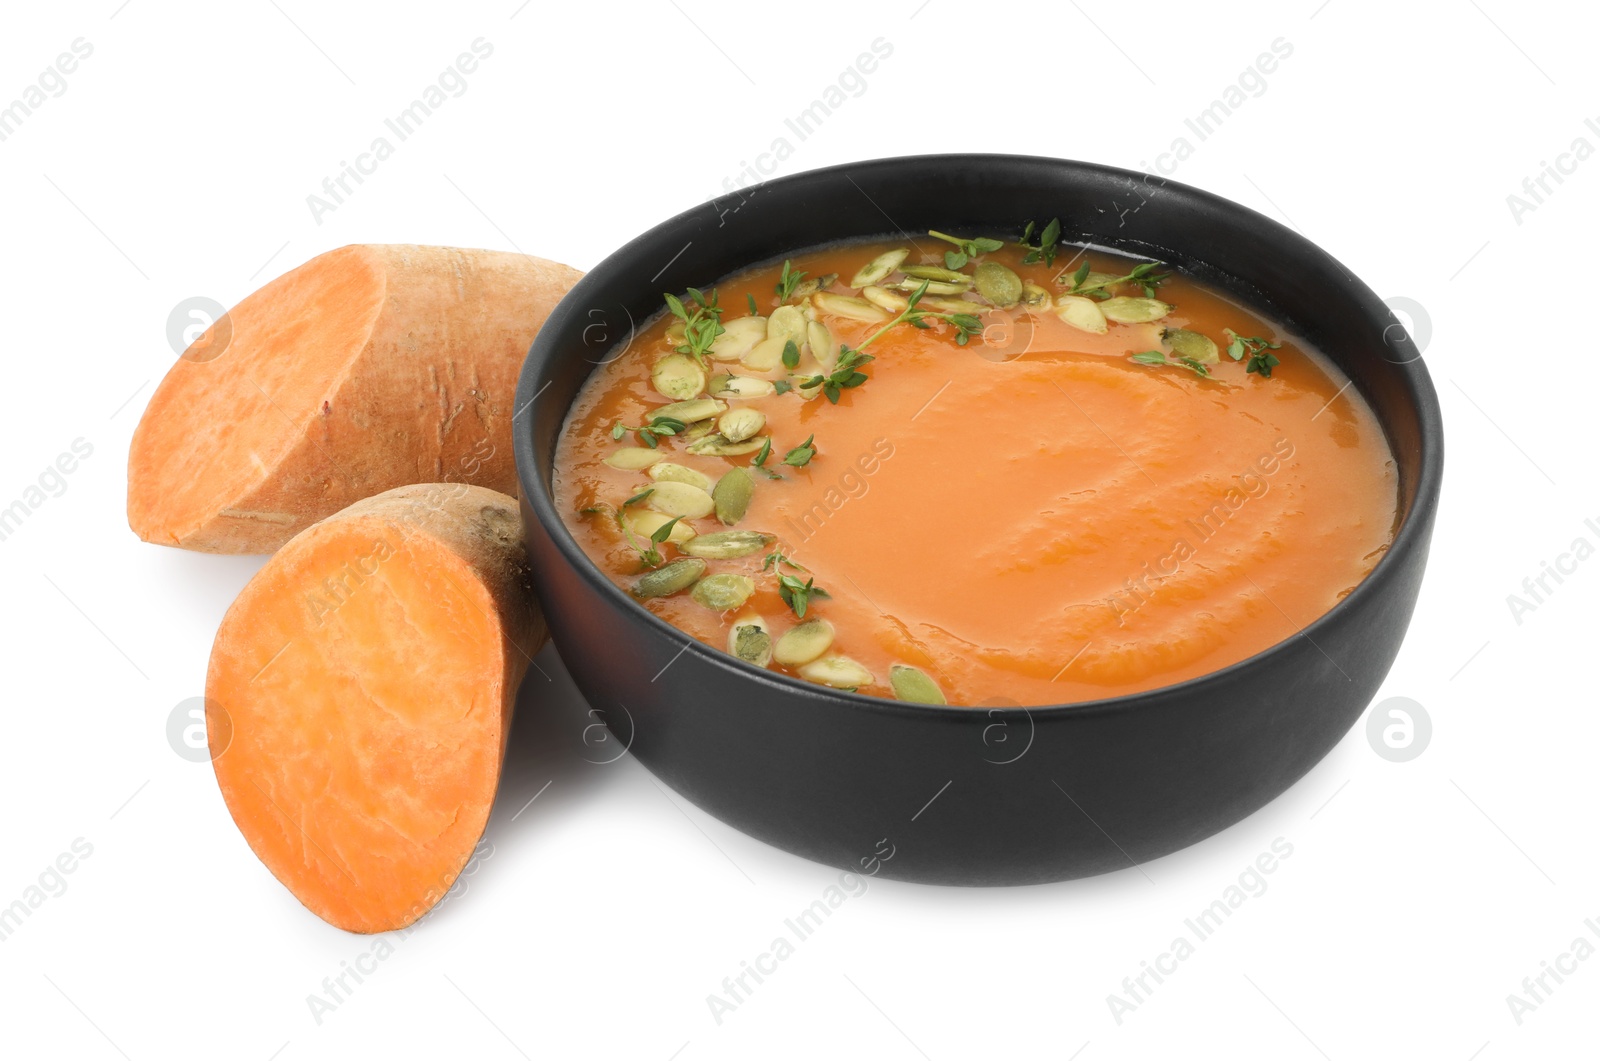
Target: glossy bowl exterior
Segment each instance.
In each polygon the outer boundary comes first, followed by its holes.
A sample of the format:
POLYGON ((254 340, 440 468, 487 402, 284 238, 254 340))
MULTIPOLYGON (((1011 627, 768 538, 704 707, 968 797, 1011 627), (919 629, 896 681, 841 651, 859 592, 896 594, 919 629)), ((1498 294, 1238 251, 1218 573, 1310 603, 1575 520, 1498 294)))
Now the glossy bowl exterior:
POLYGON ((653 773, 703 809, 751 835, 821 863, 906 880, 975 886, 1048 882, 1107 872, 1164 855, 1215 833, 1265 805, 1313 767, 1361 716, 1401 646, 1422 578, 1442 475, 1442 429, 1436 397, 1416 347, 1382 301, 1327 253, 1269 218, 1209 194, 1142 174, 1064 160, 1014 156, 952 155, 887 159, 798 174, 699 206, 648 231, 591 271, 556 308, 533 345, 518 388, 515 446, 537 586, 561 656, 591 705, 653 773), (1393 545, 1366 581, 1304 632, 1226 670, 1148 693, 1087 703, 1029 708, 928 707, 827 690, 742 664, 678 631, 633 601, 590 562, 564 527, 549 494, 556 439, 571 403, 592 369, 661 306, 661 292, 705 285, 750 265, 820 244, 904 232, 1014 233, 1022 219, 1058 217, 1065 241, 1087 241, 1172 263, 1264 309, 1316 344, 1350 375, 1385 427, 1399 468, 1401 518, 1393 545))

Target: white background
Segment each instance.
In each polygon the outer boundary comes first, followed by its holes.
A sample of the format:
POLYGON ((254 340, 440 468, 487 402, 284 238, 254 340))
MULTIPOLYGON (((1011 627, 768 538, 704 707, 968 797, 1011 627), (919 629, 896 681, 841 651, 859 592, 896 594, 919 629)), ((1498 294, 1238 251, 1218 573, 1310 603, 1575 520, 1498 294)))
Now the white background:
POLYGON ((0 1052, 10 1057, 287 1059, 443 1052, 475 1057, 1056 1057, 1592 1057, 1600 960, 1586 961, 1518 1024, 1506 999, 1600 920, 1594 768, 1600 741, 1594 660, 1600 561, 1586 561, 1518 624, 1506 598, 1597 524, 1591 290, 1600 162, 1589 158, 1518 218, 1506 199, 1581 136, 1600 148, 1592 10, 1547 16, 1506 0, 1409 5, 1341 0, 1221 5, 983 4, 906 0, 868 4, 544 3, 336 5, 289 0, 13 5, 0 35, 0 103, 12 99, 80 36, 94 52, 0 147, 5 384, 0 508, 81 437, 94 452, 0 549, 6 677, 0 905, 10 904, 78 837, 94 851, 0 948, 0 1052), (1185 135, 1195 150, 1171 175, 1293 223, 1387 297, 1413 299, 1447 421, 1449 474, 1431 564, 1411 633, 1380 697, 1412 697, 1432 717, 1432 742, 1411 762, 1386 762, 1358 726, 1302 783, 1245 822, 1184 852, 1099 879, 1019 890, 945 890, 874 880, 718 1025, 705 1002, 838 875, 754 841, 689 807, 630 759, 595 766, 582 705, 550 652, 528 689, 481 871, 319 1023, 306 998, 376 945, 311 917, 260 865, 233 828, 208 767, 175 755, 165 733, 173 706, 199 694, 215 624, 261 560, 190 554, 138 543, 123 518, 126 444, 153 386, 173 359, 165 324, 176 303, 201 294, 227 304, 319 252, 350 242, 417 242, 518 249, 587 268, 644 228, 711 195, 782 135, 794 150, 777 174, 874 156, 965 149, 1060 155, 1141 168, 1185 135), (305 200, 479 36, 494 54, 349 200, 316 222, 305 200), (1294 849, 1250 901, 1119 1025, 1106 1002, 1279 836, 1294 849), (1203 143, 1184 127, 1280 36, 1294 53, 1203 143), (894 53, 803 143, 785 126, 880 36, 894 53))

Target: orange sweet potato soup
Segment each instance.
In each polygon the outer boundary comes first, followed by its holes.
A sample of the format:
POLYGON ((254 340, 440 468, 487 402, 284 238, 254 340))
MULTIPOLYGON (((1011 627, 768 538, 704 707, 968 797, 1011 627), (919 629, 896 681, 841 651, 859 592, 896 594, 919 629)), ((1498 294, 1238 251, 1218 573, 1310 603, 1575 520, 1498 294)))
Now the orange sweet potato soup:
POLYGON ((577 541, 600 568, 662 619, 747 663, 833 687, 916 702, 979 706, 1071 703, 1167 686, 1235 663, 1292 636, 1327 611, 1370 571, 1390 543, 1398 509, 1395 464, 1377 419, 1341 373, 1296 335, 1216 289, 1163 265, 1058 243, 1054 224, 1017 242, 946 233, 817 249, 666 300, 667 309, 594 373, 568 416, 555 463, 555 499, 577 541))

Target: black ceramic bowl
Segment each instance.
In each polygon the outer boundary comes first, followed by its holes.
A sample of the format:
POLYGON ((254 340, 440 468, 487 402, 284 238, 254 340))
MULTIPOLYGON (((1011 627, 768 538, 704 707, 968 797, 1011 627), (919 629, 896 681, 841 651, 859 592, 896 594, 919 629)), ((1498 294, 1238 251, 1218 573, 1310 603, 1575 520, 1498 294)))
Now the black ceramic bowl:
POLYGON ((1313 767, 1357 720, 1386 675, 1403 639, 1422 577, 1440 489, 1443 439, 1437 398, 1415 346, 1381 300, 1326 252, 1267 217, 1205 192, 1130 171, 1050 158, 945 154, 862 162, 779 179, 691 209, 647 231, 592 270, 557 307, 533 344, 518 386, 515 452, 537 586, 558 650, 588 702, 648 769, 701 808, 758 839, 825 864, 907 880, 972 886, 1048 882, 1107 872, 1167 854, 1219 831, 1268 803, 1313 767), (588 559, 564 526, 551 500, 552 462, 565 415, 587 376, 661 306, 662 292, 707 285, 747 266, 817 245, 902 232, 1008 233, 1023 219, 1061 217, 1064 241, 1085 241, 1159 259, 1221 286, 1303 334, 1349 374, 1386 429, 1399 468, 1400 517, 1393 546, 1359 587, 1302 633, 1228 668, 1147 694, 1029 709, 921 706, 830 690, 748 666, 682 633, 632 600, 588 559))

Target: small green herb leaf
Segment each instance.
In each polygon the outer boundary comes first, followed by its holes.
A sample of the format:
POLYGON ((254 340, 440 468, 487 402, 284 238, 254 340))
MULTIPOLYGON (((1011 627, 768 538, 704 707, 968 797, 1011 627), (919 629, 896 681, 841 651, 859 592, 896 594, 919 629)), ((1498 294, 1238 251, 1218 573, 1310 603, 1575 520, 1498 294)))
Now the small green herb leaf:
POLYGON ((1247 374, 1259 374, 1266 378, 1271 378, 1272 369, 1281 364, 1280 359, 1269 351, 1280 349, 1282 344, 1259 337, 1251 337, 1241 336, 1229 329, 1223 329, 1229 340, 1227 352, 1235 362, 1248 356, 1246 367, 1247 374))
POLYGON ((765 437, 760 449, 752 460, 752 464, 773 480, 782 480, 784 476, 765 467, 766 462, 770 459, 772 451, 771 438, 765 437))
POLYGON ((1027 251, 1022 260, 1023 264, 1034 264, 1041 261, 1048 266, 1052 265, 1060 250, 1059 241, 1061 230, 1060 220, 1056 218, 1047 223, 1039 234, 1037 244, 1029 242, 1036 226, 1033 221, 1028 222, 1018 244, 1027 251))
POLYGON ((793 370, 798 366, 800 355, 799 348, 792 339, 785 342, 784 348, 781 357, 782 363, 786 369, 793 370))
POLYGON ((675 517, 662 525, 650 535, 650 540, 657 545, 664 543, 670 535, 674 527, 683 517, 675 517))
POLYGON ((827 591, 815 585, 814 577, 802 582, 794 576, 781 573, 778 577, 780 598, 791 608, 797 618, 804 618, 813 598, 829 598, 827 591))
POLYGON ((818 452, 814 444, 814 434, 806 439, 804 443, 788 451, 783 460, 784 464, 794 467, 805 467, 818 452))
POLYGON ((781 300, 787 301, 793 294, 795 289, 807 274, 803 271, 793 270, 791 261, 785 260, 776 290, 781 300))

